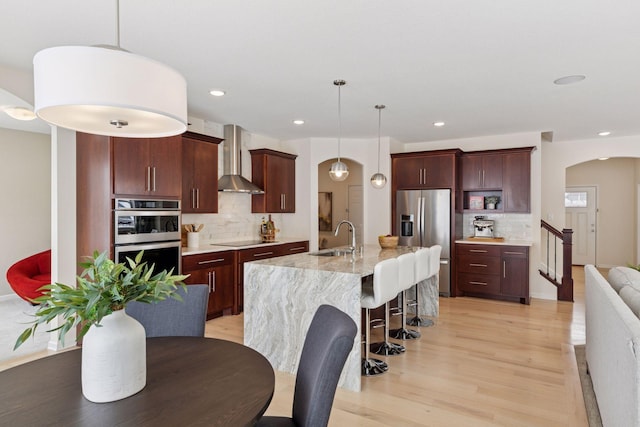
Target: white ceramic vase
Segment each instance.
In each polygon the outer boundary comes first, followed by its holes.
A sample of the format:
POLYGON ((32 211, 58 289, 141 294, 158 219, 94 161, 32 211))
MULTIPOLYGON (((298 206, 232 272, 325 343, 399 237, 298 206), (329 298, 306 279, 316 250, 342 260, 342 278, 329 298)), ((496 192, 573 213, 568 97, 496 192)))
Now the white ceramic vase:
POLYGON ((97 403, 116 401, 130 396, 142 390, 146 383, 146 339, 144 327, 136 320, 126 314, 125 310, 118 310, 102 319, 101 326, 92 326, 84 337, 82 347, 82 392, 87 400, 97 403))

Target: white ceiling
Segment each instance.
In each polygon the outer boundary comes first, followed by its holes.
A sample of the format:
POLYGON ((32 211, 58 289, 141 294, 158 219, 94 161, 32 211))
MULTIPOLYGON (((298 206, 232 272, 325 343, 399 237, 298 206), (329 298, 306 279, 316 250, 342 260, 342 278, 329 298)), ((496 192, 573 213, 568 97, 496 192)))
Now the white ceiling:
MULTIPOLYGON (((600 130, 611 130, 613 136, 640 134, 640 24, 640 2, 628 0, 365 0, 121 0, 121 47, 168 64, 183 73, 188 83, 189 115, 220 123, 236 123, 249 131, 281 139, 338 136, 337 89, 331 82, 339 78, 348 81, 342 90, 342 137, 376 137, 378 116, 374 104, 387 104, 382 114, 382 134, 406 143, 522 132, 553 132, 554 141, 594 138, 600 130), (553 85, 555 78, 575 74, 587 75, 583 82, 565 86, 553 85), (211 88, 222 88, 228 95, 217 99, 207 94, 211 88), (306 119, 305 126, 293 126, 292 119, 306 119), (433 121, 447 122, 443 128, 432 127, 433 121)), ((62 45, 116 44, 116 0, 82 0, 28 1, 0 0, 0 65, 31 72, 33 55, 43 48, 62 45)))

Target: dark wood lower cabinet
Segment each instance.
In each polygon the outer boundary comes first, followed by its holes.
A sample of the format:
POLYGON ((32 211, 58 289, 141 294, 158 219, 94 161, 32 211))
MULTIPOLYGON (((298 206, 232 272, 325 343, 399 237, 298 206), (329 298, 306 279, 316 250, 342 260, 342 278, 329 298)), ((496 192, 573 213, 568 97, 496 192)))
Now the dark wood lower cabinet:
POLYGON ((185 280, 185 284, 208 284, 210 292, 207 315, 208 319, 230 314, 239 314, 243 309, 244 263, 264 259, 300 253, 308 252, 309 242, 304 240, 299 242, 285 243, 277 245, 268 245, 239 250, 233 250, 200 254, 186 255, 182 256, 182 273, 191 275, 185 280))
POLYGON ((191 274, 184 282, 190 284, 207 284, 209 287, 209 297, 207 315, 207 319, 218 317, 224 315, 225 311, 229 314, 234 310, 234 297, 235 279, 236 251, 224 251, 184 256, 182 261, 183 265, 182 270, 183 274, 191 274))
POLYGON ((475 244, 456 244, 457 267, 456 268, 458 296, 472 296, 515 301, 526 304, 530 304, 529 285, 529 269, 528 246, 483 245, 475 244))
POLYGON ((301 241, 277 245, 270 245, 246 249, 238 251, 238 277, 236 291, 236 299, 237 303, 233 314, 238 314, 243 311, 244 265, 245 262, 255 261, 265 259, 294 254, 308 252, 309 241, 301 241))

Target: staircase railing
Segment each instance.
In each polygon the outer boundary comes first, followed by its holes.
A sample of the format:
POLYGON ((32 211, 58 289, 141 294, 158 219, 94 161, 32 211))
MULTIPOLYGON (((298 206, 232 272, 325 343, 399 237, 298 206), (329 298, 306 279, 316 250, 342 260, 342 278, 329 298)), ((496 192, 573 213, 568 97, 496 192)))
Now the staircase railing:
POLYGON ((557 287, 557 299, 560 301, 573 301, 572 255, 572 239, 573 229, 566 229, 558 230, 543 220, 541 220, 541 228, 546 231, 546 245, 546 269, 538 269, 541 275, 557 287), (560 244, 562 248, 562 267, 561 265, 562 275, 560 282, 557 275, 558 270, 557 266, 558 262, 558 247, 560 244), (553 257, 553 267, 550 265, 553 257))

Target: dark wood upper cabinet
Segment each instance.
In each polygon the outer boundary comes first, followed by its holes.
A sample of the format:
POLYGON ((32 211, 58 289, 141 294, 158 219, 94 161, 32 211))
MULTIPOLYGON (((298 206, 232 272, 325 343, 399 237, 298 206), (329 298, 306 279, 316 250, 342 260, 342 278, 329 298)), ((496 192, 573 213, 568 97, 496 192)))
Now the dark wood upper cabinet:
POLYGON ((295 213, 295 160, 297 156, 290 154, 268 149, 250 150, 252 162, 252 182, 264 190, 264 194, 252 195, 252 213, 295 213))
POLYGON ((181 135, 163 138, 122 138, 116 137, 112 138, 113 148, 113 190, 115 196, 152 196, 157 197, 180 198, 182 189, 181 174, 182 158, 181 135))
POLYGON ((523 151, 516 151, 505 154, 503 158, 503 187, 504 212, 525 213, 530 212, 530 187, 531 181, 530 166, 530 156, 531 154, 530 149, 523 151))
POLYGON ((392 178, 394 189, 398 190, 419 189, 455 188, 456 165, 460 150, 436 150, 438 151, 392 154, 392 178))
POLYGON ((503 182, 503 156, 500 154, 470 154, 464 153, 461 158, 462 174, 462 190, 492 189, 501 189, 503 182))
POLYGON ((218 213, 218 145, 223 139, 197 134, 187 131, 182 137, 182 213, 218 213))

